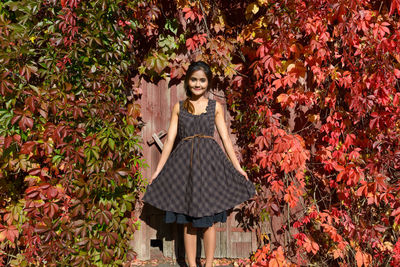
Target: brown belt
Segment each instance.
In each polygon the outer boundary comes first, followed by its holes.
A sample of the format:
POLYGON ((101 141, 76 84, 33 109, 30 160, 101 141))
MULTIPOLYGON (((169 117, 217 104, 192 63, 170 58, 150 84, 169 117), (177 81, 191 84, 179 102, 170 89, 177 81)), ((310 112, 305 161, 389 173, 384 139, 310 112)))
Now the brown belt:
POLYGON ((211 136, 200 134, 194 134, 196 135, 189 136, 182 139, 182 141, 189 140, 191 140, 192 143, 191 148, 190 164, 190 168, 192 168, 193 151, 194 141, 194 140, 196 137, 203 138, 209 138, 213 139, 213 136, 211 136))

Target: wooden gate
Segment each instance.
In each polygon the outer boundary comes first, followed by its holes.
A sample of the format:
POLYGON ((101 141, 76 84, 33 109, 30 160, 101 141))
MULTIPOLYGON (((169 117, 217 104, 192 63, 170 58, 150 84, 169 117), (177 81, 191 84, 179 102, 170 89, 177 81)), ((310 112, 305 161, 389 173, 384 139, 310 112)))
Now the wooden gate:
MULTIPOLYGON (((159 133, 161 137, 161 141, 165 141, 162 137, 162 131, 167 132, 173 105, 178 101, 186 98, 182 84, 172 86, 168 86, 169 80, 165 79, 155 84, 142 81, 140 85, 143 91, 140 101, 142 116, 145 125, 142 131, 144 157, 149 166, 144 173, 144 177, 149 178, 155 169, 161 154, 156 140, 159 133)), ((137 211, 140 215, 141 228, 135 232, 134 239, 131 244, 133 248, 138 254, 139 260, 149 260, 155 257, 154 253, 161 251, 165 257, 170 257, 174 259, 184 258, 183 226, 175 223, 171 224, 164 223, 164 218, 165 212, 146 204, 137 211)), ((237 258, 248 257, 251 252, 257 249, 257 244, 255 232, 244 232, 242 228, 238 227, 239 223, 235 219, 236 211, 231 210, 228 214, 227 222, 216 224, 217 235, 216 233, 217 242, 215 258, 237 258)), ((225 106, 225 101, 223 96, 223 92, 217 91, 209 92, 209 99, 215 99, 225 106)), ((199 236, 197 246, 197 256, 205 257, 204 252, 202 235, 199 236)), ((225 107, 225 113, 228 129, 230 129, 230 117, 225 107)), ((215 138, 221 147, 222 143, 218 135, 217 131, 215 131, 215 138)), ((231 135, 234 144, 235 139, 233 135, 231 135)))

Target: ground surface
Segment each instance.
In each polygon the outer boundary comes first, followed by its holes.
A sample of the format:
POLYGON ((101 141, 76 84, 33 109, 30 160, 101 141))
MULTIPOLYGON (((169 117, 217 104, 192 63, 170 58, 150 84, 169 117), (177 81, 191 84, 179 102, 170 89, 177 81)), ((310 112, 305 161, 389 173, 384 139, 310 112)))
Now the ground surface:
MULTIPOLYGON (((151 260, 144 261, 138 260, 136 260, 125 266, 123 267, 139 266, 148 267, 152 266, 167 267, 187 267, 183 259, 176 261, 178 260, 173 260, 172 258, 164 257, 161 252, 162 251, 156 250, 152 250, 151 253, 151 260)), ((237 262, 236 264, 234 263, 238 261, 238 259, 234 259, 218 258, 219 259, 214 259, 214 266, 227 267, 231 267, 238 266, 237 262)), ((204 258, 200 259, 201 265, 204 266, 205 262, 204 258)))
MULTIPOLYGON (((130 266, 140 266, 147 267, 154 266, 165 267, 169 267, 188 266, 183 263, 179 263, 175 262, 175 264, 172 259, 167 259, 163 260, 158 260, 138 261, 132 262, 130 266)), ((215 259, 214 262, 214 266, 227 267, 234 267, 234 263, 233 260, 227 259, 215 259)), ((205 259, 201 259, 201 263, 203 267, 205 263, 205 259)))

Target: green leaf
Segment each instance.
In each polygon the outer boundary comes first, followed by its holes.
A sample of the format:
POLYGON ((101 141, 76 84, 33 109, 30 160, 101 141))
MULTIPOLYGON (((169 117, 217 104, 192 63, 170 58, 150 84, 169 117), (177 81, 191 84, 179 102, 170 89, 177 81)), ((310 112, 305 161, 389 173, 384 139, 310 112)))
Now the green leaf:
POLYGON ((121 205, 120 210, 120 212, 125 213, 126 211, 126 205, 124 201, 121 205))
POLYGON ((54 163, 59 164, 61 160, 61 159, 64 157, 60 155, 56 155, 52 157, 52 163, 54 163))
POLYGON ((108 140, 108 144, 111 149, 114 150, 115 148, 115 141, 113 139, 109 138, 108 140))
POLYGON ((123 198, 128 201, 130 202, 134 202, 136 198, 135 197, 133 194, 128 194, 130 195, 123 195, 123 198))
POLYGON ((176 19, 170 20, 171 19, 167 19, 165 26, 165 29, 169 30, 176 35, 177 33, 179 24, 178 23, 176 19))
POLYGON ((100 146, 102 149, 107 142, 108 140, 108 138, 103 138, 100 144, 100 146))

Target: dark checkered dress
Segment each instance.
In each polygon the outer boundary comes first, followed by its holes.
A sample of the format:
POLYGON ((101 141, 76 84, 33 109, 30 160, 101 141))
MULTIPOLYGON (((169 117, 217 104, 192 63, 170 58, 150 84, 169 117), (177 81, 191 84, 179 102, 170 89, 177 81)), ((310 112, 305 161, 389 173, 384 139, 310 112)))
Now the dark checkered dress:
POLYGON ((159 175, 147 188, 143 201, 148 203, 166 212, 166 221, 171 223, 171 218, 177 217, 177 222, 184 223, 193 219, 207 218, 207 221, 213 220, 226 220, 225 211, 251 198, 255 193, 254 185, 235 169, 231 162, 218 144, 213 138, 216 101, 209 99, 205 113, 197 115, 191 114, 183 108, 183 101, 180 101, 180 109, 178 123, 178 137, 179 142, 176 147, 171 153, 159 175))

